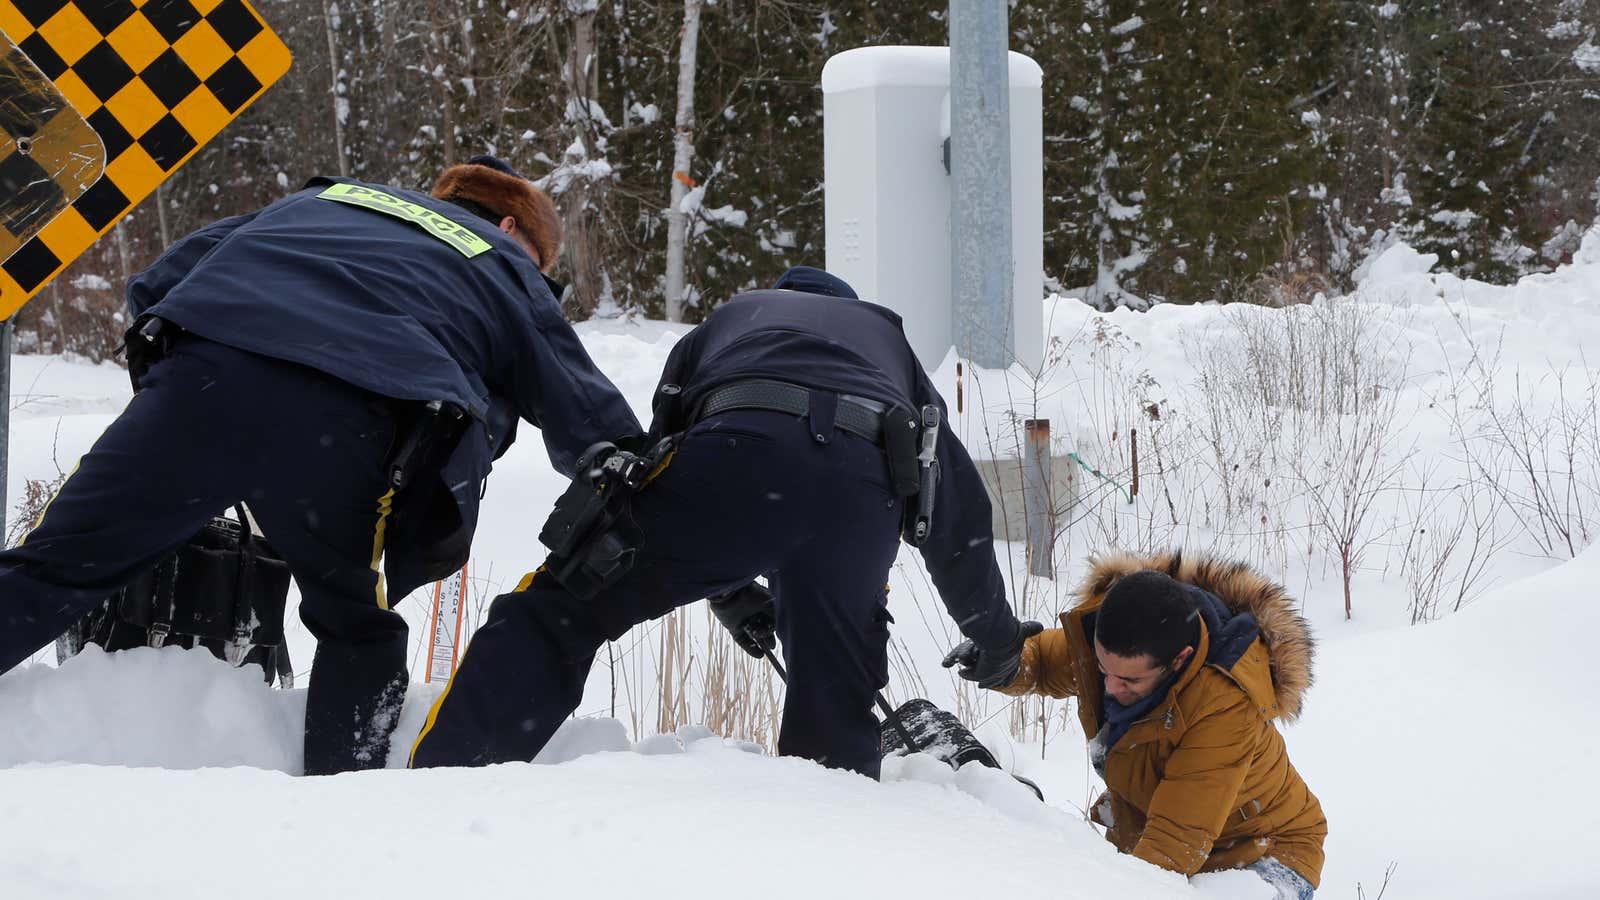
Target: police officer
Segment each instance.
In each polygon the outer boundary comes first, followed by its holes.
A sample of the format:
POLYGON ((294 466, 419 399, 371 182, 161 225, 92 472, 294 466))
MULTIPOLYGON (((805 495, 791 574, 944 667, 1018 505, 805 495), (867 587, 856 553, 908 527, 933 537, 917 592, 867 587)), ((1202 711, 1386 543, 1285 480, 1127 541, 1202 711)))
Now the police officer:
POLYGON ((431 712, 411 756, 413 766, 469 765, 531 759, 579 703, 594 654, 602 642, 679 606, 769 577, 789 678, 778 750, 876 778, 881 768, 872 694, 887 683, 886 576, 897 555, 904 515, 927 507, 914 497, 919 471, 914 438, 909 462, 891 428, 921 434, 922 407, 939 410, 938 425, 928 429, 929 455, 943 469, 932 494, 934 513, 919 547, 951 617, 985 655, 992 677, 1011 680, 1024 638, 1038 625, 1022 626, 1009 605, 992 547, 989 501, 970 457, 942 419, 943 405, 908 344, 898 315, 860 300, 844 281, 817 269, 798 267, 769 290, 734 296, 674 346, 655 396, 652 435, 677 435, 671 462, 634 496, 626 518, 638 545, 607 559, 632 559, 632 568, 588 597, 556 577, 564 567, 554 558, 511 593, 496 598, 452 682, 431 712))
POLYGON ((287 562, 301 590, 301 618, 318 640, 306 712, 305 771, 312 774, 382 766, 406 685, 407 625, 389 601, 461 567, 475 530, 480 492, 493 460, 513 441, 518 416, 541 428, 553 467, 569 476, 585 446, 639 432, 639 423, 613 385, 598 371, 558 309, 559 286, 545 276, 560 250, 560 222, 549 199, 497 158, 481 157, 443 171, 430 194, 336 178, 315 178, 306 188, 255 212, 216 222, 180 240, 129 284, 129 359, 137 394, 78 465, 22 545, 0 554, 0 672, 13 667, 233 503, 243 500, 287 562))

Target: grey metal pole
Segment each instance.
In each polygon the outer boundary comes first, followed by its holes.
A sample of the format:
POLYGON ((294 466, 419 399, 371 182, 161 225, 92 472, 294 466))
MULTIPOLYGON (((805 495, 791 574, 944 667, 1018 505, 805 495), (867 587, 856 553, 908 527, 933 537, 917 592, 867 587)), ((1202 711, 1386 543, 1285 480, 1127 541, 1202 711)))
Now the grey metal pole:
POLYGON ((3 545, 6 533, 9 454, 9 427, 10 423, 12 342, 14 327, 11 317, 0 322, 0 545, 3 545))
POLYGON ((950 0, 952 237, 953 332, 957 351, 983 368, 1003 368, 1014 359, 1013 316, 1013 285, 1008 34, 1008 4, 1003 0, 950 0))

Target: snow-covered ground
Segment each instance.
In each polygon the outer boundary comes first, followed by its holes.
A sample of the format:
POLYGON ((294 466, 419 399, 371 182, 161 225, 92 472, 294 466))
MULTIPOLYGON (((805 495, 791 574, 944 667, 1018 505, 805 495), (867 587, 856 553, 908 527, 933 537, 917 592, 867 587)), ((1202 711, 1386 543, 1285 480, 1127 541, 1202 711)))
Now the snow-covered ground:
MULTIPOLYGON (((1392 863, 1386 898, 1600 897, 1600 862, 1586 845, 1600 827, 1600 779, 1588 749, 1600 736, 1600 709, 1588 695, 1587 655, 1600 615, 1588 592, 1600 579, 1594 510, 1569 514, 1577 556, 1537 537, 1518 498, 1528 494, 1487 416, 1524 408, 1546 446, 1568 439, 1567 468, 1545 476, 1563 496, 1594 504, 1596 454, 1579 439, 1597 371, 1583 355, 1600 337, 1600 233, 1592 233, 1572 266, 1503 289, 1427 273, 1427 260, 1399 247, 1372 265, 1356 297, 1287 311, 1202 306, 1100 315, 1067 298, 1047 306, 1052 362, 1040 373, 964 373, 957 427, 977 455, 1007 456, 1019 417, 1050 418, 1058 454, 1073 451, 1117 485, 1086 475, 1056 550, 1056 581, 1028 577, 1019 545, 995 545, 1021 609, 1044 618, 1060 609, 1087 553, 1114 545, 1205 550, 1244 557, 1290 586, 1319 633, 1318 673, 1303 720, 1285 730, 1292 758, 1331 818, 1321 897, 1377 896, 1392 863), (1250 408, 1248 386, 1310 374, 1393 404, 1381 427, 1383 480, 1356 536, 1364 551, 1352 573, 1353 619, 1345 620, 1342 568, 1315 520, 1318 483, 1334 483, 1368 406, 1307 410, 1304 391, 1250 408), (1324 350, 1313 340, 1276 369, 1242 364, 1251 342, 1316 336, 1363 365, 1296 368, 1324 350), (1435 562, 1452 585, 1425 624, 1411 626, 1411 608, 1435 562), (1142 487, 1131 505, 1121 495, 1131 484, 1128 430, 1139 429, 1142 487), (1489 534, 1478 550, 1438 549, 1425 534, 1489 534), (1328 337, 1344 323, 1359 333, 1343 345, 1328 337)), ((499 896, 576 891, 675 897, 1037 894, 1065 897, 1267 897, 1265 886, 1244 872, 1183 880, 1112 852, 1080 813, 1096 788, 1068 704, 1042 705, 1048 725, 1009 735, 1010 702, 962 690, 936 662, 955 637, 913 552, 904 553, 890 581, 896 625, 893 698, 923 695, 962 712, 1004 761, 1045 788, 1044 806, 999 772, 950 771, 925 758, 889 761, 882 785, 783 758, 691 726, 655 735, 659 626, 644 626, 596 668, 584 706, 535 765, 297 779, 303 691, 274 691, 201 655, 145 650, 110 656, 91 650, 57 670, 50 653, 0 679, 0 898, 141 897, 499 896)), ((129 397, 124 371, 54 357, 15 360, 8 511, 27 481, 66 472, 129 397)), ((562 487, 529 428, 492 476, 474 554, 469 616, 541 560, 532 527, 562 487)), ((647 420, 650 389, 681 327, 614 319, 579 327, 589 351, 647 420)), ((391 756, 398 765, 439 685, 414 684, 391 756)), ((692 654, 703 666, 712 637, 698 608, 690 612, 692 654)), ((419 596, 404 602, 421 662, 426 610, 419 596)), ((959 390, 953 360, 934 376, 948 399, 959 390)), ((291 644, 302 669, 313 644, 296 625, 291 644)))

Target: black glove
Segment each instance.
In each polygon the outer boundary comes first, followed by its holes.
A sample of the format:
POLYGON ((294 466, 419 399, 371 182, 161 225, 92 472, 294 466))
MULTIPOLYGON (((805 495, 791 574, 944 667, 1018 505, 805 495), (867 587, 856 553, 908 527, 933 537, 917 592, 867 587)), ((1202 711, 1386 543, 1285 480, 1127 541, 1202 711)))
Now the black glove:
POLYGON ((708 605, 721 624, 729 630, 737 644, 751 656, 759 659, 777 646, 776 627, 773 594, 754 581, 743 587, 708 598, 708 605))
POLYGON ((636 433, 617 438, 614 442, 618 449, 641 456, 648 455, 655 443, 647 433, 636 433))
MULTIPOLYGON (((620 447, 613 442, 601 442, 590 446, 578 457, 573 478, 610 495, 613 488, 621 486, 631 492, 636 491, 645 484, 658 465, 658 458, 653 455, 642 455, 620 447)), ((671 446, 661 448, 662 457, 671 446)))
POLYGON ((948 652, 942 661, 942 667, 959 666, 956 673, 963 679, 976 683, 982 689, 997 689, 1009 685, 1018 675, 1022 650, 1026 639, 1042 632, 1045 626, 1036 621, 1019 622, 1016 638, 999 648, 980 648, 972 640, 966 640, 948 652))

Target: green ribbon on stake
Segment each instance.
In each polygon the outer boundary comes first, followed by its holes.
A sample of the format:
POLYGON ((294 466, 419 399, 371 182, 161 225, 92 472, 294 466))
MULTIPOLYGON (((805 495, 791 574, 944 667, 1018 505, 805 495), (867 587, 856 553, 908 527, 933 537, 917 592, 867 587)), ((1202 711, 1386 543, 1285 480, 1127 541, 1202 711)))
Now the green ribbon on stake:
POLYGON ((1084 470, 1116 488, 1126 499, 1128 504, 1132 505, 1134 501, 1129 490, 1110 477, 1090 466, 1075 452, 1069 452, 1067 456, 1078 463, 1084 470))

